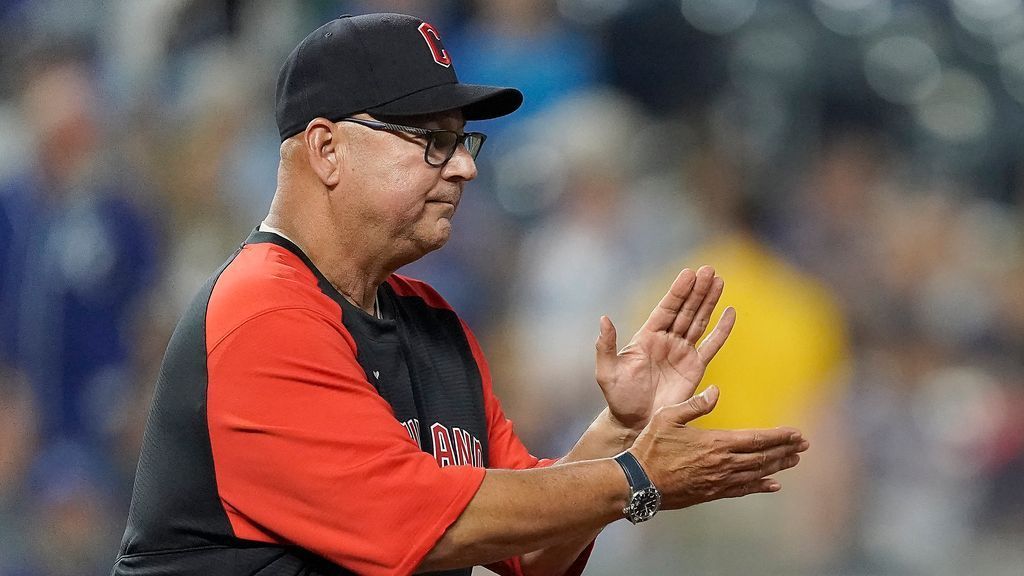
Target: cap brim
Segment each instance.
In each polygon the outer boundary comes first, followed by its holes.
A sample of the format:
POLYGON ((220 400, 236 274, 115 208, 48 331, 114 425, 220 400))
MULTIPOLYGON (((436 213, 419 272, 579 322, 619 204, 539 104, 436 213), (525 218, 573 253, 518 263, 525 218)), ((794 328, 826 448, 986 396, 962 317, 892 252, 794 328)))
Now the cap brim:
POLYGON ((509 114, 519 108, 523 101, 523 94, 518 89, 470 84, 453 83, 439 85, 416 92, 379 106, 368 109, 368 113, 395 116, 410 116, 437 113, 457 109, 462 110, 465 120, 482 120, 495 118, 509 114))

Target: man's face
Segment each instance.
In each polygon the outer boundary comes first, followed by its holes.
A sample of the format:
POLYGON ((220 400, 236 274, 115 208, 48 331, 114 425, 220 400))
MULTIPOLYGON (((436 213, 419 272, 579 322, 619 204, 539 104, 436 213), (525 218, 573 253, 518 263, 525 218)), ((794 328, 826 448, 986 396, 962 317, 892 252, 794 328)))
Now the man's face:
MULTIPOLYGON (((342 181, 336 192, 342 194, 339 210, 359 210, 360 221, 366 224, 365 235, 386 242, 388 253, 385 258, 405 264, 443 246, 450 237, 453 217, 461 198, 464 184, 477 176, 476 163, 461 143, 451 158, 443 167, 430 166, 424 159, 427 138, 404 133, 379 130, 348 122, 336 123, 337 129, 343 131, 345 142, 342 181)), ((375 118, 391 123, 421 128, 453 130, 462 133, 465 124, 461 112, 456 111, 427 116, 375 118)), ((358 114, 356 118, 375 119, 365 114, 358 114)))

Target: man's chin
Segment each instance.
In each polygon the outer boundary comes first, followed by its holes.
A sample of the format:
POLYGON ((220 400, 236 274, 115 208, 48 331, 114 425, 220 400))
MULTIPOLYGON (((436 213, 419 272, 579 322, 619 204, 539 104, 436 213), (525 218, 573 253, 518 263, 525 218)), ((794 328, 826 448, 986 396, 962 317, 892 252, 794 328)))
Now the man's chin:
POLYGON ((451 230, 450 227, 443 233, 438 235, 433 241, 428 244, 427 252, 430 252, 438 250, 445 246, 449 242, 451 230))
POLYGON ((415 247, 412 254, 408 254, 404 259, 406 264, 413 262, 432 252, 440 249, 445 246, 450 238, 451 230, 450 223, 446 226, 434 231, 434 233, 428 237, 421 237, 415 243, 415 247))
POLYGON ((452 223, 450 217, 441 217, 436 221, 432 235, 429 241, 434 247, 430 250, 436 250, 444 246, 450 238, 452 233, 452 223))

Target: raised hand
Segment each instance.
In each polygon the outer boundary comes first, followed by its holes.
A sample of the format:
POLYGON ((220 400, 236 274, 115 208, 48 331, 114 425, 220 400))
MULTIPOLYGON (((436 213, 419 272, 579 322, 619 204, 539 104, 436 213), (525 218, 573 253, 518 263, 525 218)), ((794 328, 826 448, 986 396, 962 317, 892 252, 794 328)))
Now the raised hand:
POLYGON ((657 409, 682 402, 691 397, 699 384, 709 363, 725 343, 735 322, 735 310, 730 307, 725 310, 709 336, 698 344, 709 323, 711 315, 722 294, 724 283, 711 266, 703 266, 695 273, 689 269, 682 270, 644 324, 625 347, 616 353, 616 331, 610 319, 602 316, 600 335, 596 344, 596 378, 608 404, 610 417, 621 426, 634 430, 643 428, 657 409))

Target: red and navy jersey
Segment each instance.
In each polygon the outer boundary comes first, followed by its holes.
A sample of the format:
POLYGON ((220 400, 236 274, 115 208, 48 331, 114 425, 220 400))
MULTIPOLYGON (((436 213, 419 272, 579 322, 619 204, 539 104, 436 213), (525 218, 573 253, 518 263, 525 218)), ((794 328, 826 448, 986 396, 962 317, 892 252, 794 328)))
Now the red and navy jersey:
MULTIPOLYGON (((473 334, 444 300, 425 283, 394 275, 376 293, 383 319, 365 313, 341 296, 297 246, 275 234, 256 231, 202 289, 177 326, 163 361, 144 438, 126 530, 113 575, 197 574, 244 575, 410 574, 463 511, 483 480, 485 467, 519 469, 548 464, 531 456, 516 436, 492 391, 488 368, 473 334)), ((508 575, 520 572, 517 558, 491 568, 508 575)), ((584 554, 573 571, 582 570, 584 554)), ((470 574, 469 568, 448 573, 470 574)))

